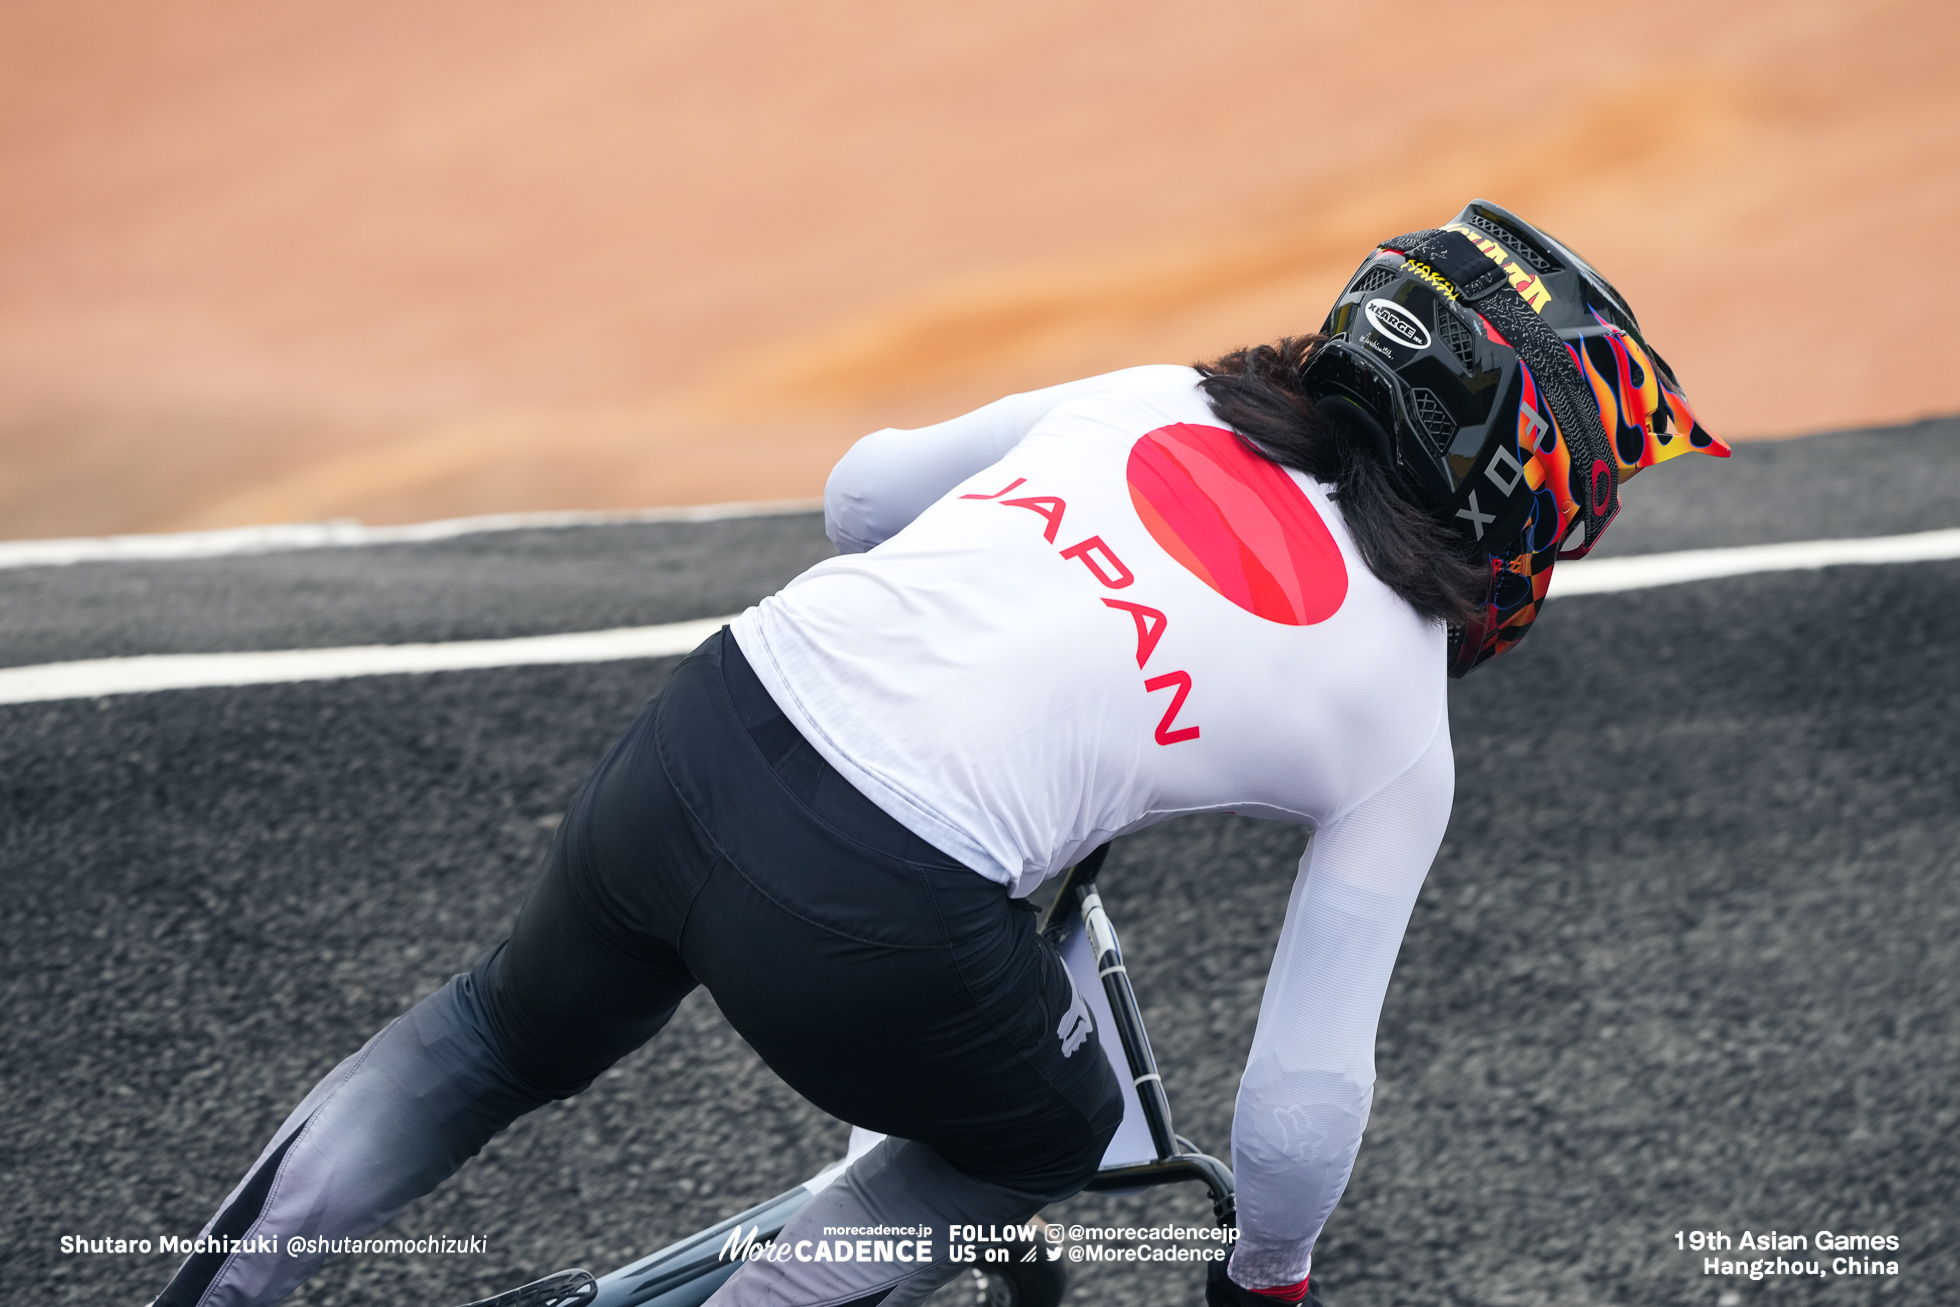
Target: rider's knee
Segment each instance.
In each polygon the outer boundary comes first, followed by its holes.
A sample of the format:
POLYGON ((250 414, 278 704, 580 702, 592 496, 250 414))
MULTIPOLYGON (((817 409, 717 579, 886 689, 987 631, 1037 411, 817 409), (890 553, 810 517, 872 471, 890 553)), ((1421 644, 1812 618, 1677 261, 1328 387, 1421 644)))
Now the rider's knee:
POLYGON ((488 1054, 508 1081, 539 1101, 563 1100, 581 1092, 589 1080, 567 1083, 542 1044, 516 996, 509 963, 510 942, 506 939, 477 961, 470 972, 454 977, 442 995, 465 1021, 470 1035, 488 1054))
POLYGON ((1043 1195, 1048 1202, 1059 1201, 1080 1192, 1094 1176, 1124 1116, 1124 1103, 1116 1079, 1105 1061, 1092 1084, 1079 1091, 1075 1105, 1081 1114, 1073 1128, 1055 1138, 1037 1171, 1025 1181, 1028 1188, 1043 1195))
POLYGON ((1102 1080, 1102 1091, 1097 1098, 1090 1115, 1091 1126, 1085 1151, 1088 1155, 1080 1179, 1081 1184, 1086 1184, 1100 1164, 1125 1116, 1125 1103, 1113 1072, 1102 1080))

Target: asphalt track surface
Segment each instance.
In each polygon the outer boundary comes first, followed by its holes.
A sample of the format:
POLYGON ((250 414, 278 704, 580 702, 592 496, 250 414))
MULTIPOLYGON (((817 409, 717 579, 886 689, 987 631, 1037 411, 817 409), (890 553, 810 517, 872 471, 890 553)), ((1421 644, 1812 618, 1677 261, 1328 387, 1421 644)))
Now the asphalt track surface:
MULTIPOLYGON (((1960 941, 1960 562, 1761 575, 1556 601, 1522 650, 1453 688, 1457 810, 1406 940, 1382 1022, 1375 1114, 1353 1179, 1316 1262, 1332 1307, 1402 1304, 1947 1303, 1960 1282, 1960 941), (1898 1276, 1750 1280, 1709 1274, 1676 1231, 1896 1234, 1898 1276)), ((9 1302, 144 1303, 174 1268, 171 1256, 61 1255, 59 1238, 192 1236, 294 1102, 334 1063, 501 936, 571 790, 674 664, 670 659, 152 694, 0 707, 0 861, 6 1004, 0 1266, 9 1302)), ((495 637, 680 620, 740 609, 829 552, 814 516, 478 535, 449 542, 183 562, 24 569, 0 574, 0 664, 173 652, 495 637)), ((524 1119, 391 1227, 402 1234, 486 1235, 488 1255, 338 1259, 292 1302, 460 1304, 565 1264, 605 1270, 800 1180, 841 1151, 845 1131, 780 1084, 697 993, 663 1035, 571 1101, 524 1119)), ((1233 1094, 1302 836, 1273 824, 1204 817, 1126 840, 1103 877, 1183 1133, 1222 1154, 1233 1094)), ((1744 447, 1729 464, 1690 458, 1634 483, 1605 554, 1960 526, 1960 420, 1894 430, 1744 447)), ((1196 1266, 1077 1266, 1073 1302, 1184 1305, 1201 1301, 1196 1266)), ((1204 1224, 1201 1192, 1066 1202, 1050 1218, 1090 1225, 1204 1224)))

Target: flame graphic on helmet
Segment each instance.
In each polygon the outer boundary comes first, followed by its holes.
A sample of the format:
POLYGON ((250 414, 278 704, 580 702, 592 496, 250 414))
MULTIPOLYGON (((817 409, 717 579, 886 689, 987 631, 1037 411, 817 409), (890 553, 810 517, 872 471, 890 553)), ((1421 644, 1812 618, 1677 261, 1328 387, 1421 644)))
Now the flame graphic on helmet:
MULTIPOLYGON (((1571 452, 1530 369, 1520 359, 1521 390, 1516 422, 1516 453, 1534 497, 1517 553, 1491 557, 1492 585, 1482 615, 1465 628, 1455 663, 1464 670, 1505 652, 1523 638, 1548 594, 1554 562, 1585 552, 1589 542, 1567 542, 1566 533, 1582 512, 1572 492, 1571 452)), ((1645 468, 1694 450, 1728 458, 1730 447, 1699 424, 1688 401, 1638 339, 1594 314, 1600 326, 1565 344, 1593 388, 1622 482, 1645 468)), ((1485 323, 1486 333, 1502 341, 1485 323)))
POLYGON ((1590 383, 1600 409, 1603 427, 1612 446, 1622 482, 1641 470, 1693 450, 1728 458, 1731 447, 1700 426, 1686 397, 1670 383, 1639 339, 1594 313, 1601 329, 1566 343, 1590 383))

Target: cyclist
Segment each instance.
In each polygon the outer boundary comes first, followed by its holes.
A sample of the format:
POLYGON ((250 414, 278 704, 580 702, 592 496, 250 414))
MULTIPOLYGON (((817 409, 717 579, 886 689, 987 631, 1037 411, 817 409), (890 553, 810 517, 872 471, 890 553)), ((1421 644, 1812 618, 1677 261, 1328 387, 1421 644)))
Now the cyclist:
MULTIPOLYGON (((1206 1285, 1211 1304, 1311 1300, 1311 1247, 1347 1181, 1370 1107, 1375 1027, 1399 940, 1448 818, 1454 784, 1444 685, 1519 642, 1543 602, 1554 561, 1589 551, 1618 512, 1620 480, 1690 448, 1721 454, 1617 292, 1566 247, 1493 204, 1473 202, 1448 226, 1387 241, 1364 261, 1317 335, 1233 353, 1206 367, 1140 367, 1005 399, 931 429, 868 435, 833 470, 825 526, 843 555, 814 567, 687 658, 576 796, 509 938, 338 1066, 296 1109, 205 1229, 212 1236, 360 1235, 434 1187, 519 1114, 573 1093, 656 1032, 697 983, 773 1069, 823 1110, 887 1137, 805 1207, 776 1243, 786 1254, 745 1264, 712 1303, 915 1305, 950 1277, 948 1223, 1017 1223, 1087 1183, 1119 1121, 1120 1094, 1063 965, 1033 930, 1027 892, 1109 838, 1185 812, 1234 811, 1310 826, 1239 1095, 1233 1132, 1241 1237, 1206 1285), (908 1262, 801 1260, 828 1227, 936 1229, 908 1262)), ((190 1257, 158 1301, 171 1306, 273 1302, 318 1265, 251 1245, 190 1257)))

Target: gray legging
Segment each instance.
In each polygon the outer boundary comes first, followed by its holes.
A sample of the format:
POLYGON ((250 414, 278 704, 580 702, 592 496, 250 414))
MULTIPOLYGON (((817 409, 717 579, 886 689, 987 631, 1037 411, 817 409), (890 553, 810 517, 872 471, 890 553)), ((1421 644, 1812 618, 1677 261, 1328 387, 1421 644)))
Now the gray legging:
MULTIPOLYGON (((299 1285, 323 1258, 287 1256, 287 1236, 354 1237, 372 1230, 442 1181, 522 1112, 573 1093, 657 1032, 696 983, 706 986, 732 1024, 787 1083, 832 1115, 892 1137, 808 1205, 782 1237, 818 1237, 825 1226, 928 1225, 943 1258, 948 1222, 1014 1223, 1086 1184, 1122 1116, 1118 1088, 1096 1040, 1063 1044, 1075 992, 1055 952, 1035 934, 1031 909, 906 831, 838 776, 781 716, 724 630, 687 661, 579 792, 508 941, 373 1038, 307 1095, 205 1229, 248 1246, 192 1256, 159 1299, 160 1307, 270 1303, 299 1285)), ((951 1264, 765 1261, 750 1262, 715 1297, 716 1304, 900 1304, 918 1301, 955 1272, 951 1264)))

